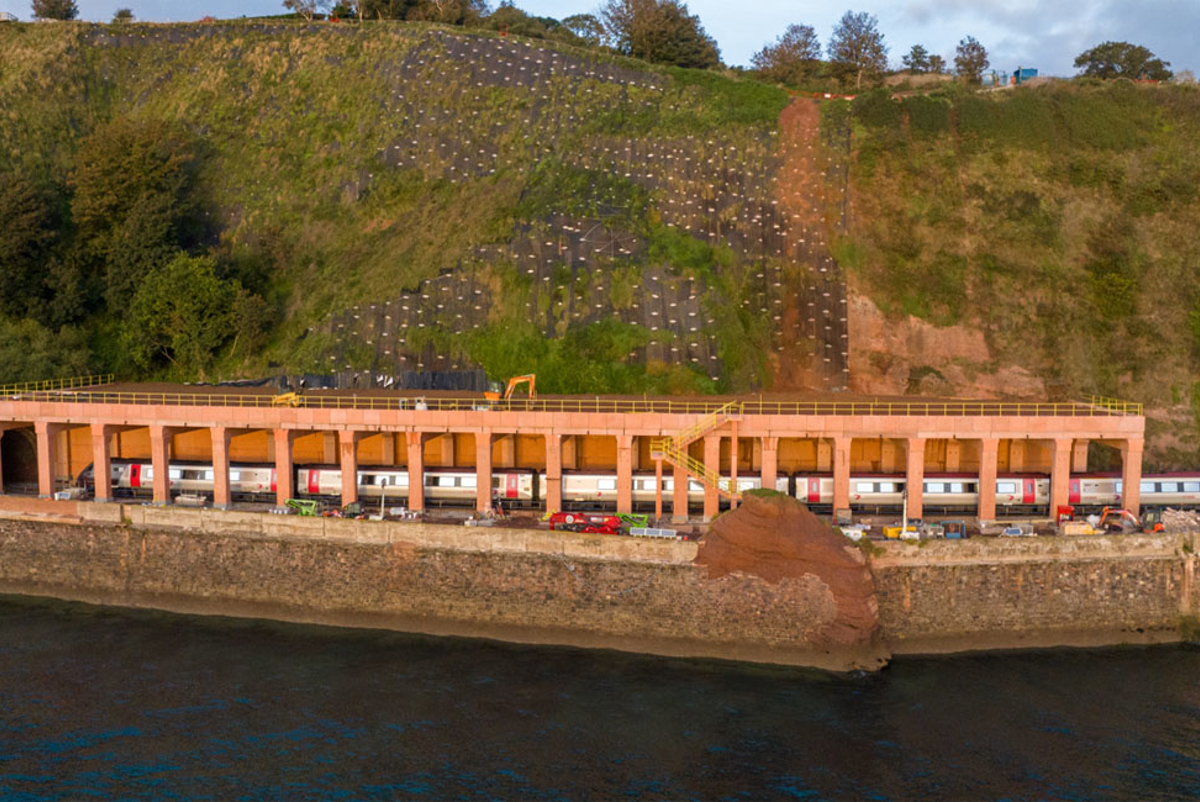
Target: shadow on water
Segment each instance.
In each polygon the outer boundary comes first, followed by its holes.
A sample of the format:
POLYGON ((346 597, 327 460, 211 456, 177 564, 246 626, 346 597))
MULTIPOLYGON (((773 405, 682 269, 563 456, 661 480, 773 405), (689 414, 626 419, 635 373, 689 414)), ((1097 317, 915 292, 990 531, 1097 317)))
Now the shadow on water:
POLYGON ((0 799, 494 799, 1129 799, 1198 797, 1200 786, 1200 650, 1183 646, 898 659, 880 675, 834 675, 815 671, 240 620, 194 617, 8 598, 0 600, 0 799))

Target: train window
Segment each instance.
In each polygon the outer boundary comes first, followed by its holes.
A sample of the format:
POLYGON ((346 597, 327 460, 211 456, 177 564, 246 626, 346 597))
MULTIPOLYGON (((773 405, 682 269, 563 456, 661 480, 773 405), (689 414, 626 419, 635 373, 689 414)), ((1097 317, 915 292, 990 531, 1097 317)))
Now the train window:
POLYGON ((1017 492, 1017 484, 1014 482, 1003 481, 1001 482, 997 482, 996 492, 1004 494, 1013 494, 1017 492))
POLYGON ((454 487, 456 483, 455 477, 451 476, 440 476, 436 478, 438 487, 454 487))
POLYGON ((960 494, 964 492, 964 483, 960 482, 954 482, 948 484, 949 492, 955 494, 960 494))
POLYGON ((202 478, 207 481, 212 482, 214 479, 214 471, 204 471, 202 478))
POLYGON ((477 477, 474 475, 461 476, 459 486, 467 488, 475 488, 477 485, 477 477))
POLYGON ((150 465, 142 464, 140 471, 140 478, 143 485, 147 482, 153 480, 153 467, 150 465))
POLYGON ((493 489, 500 489, 502 486, 503 477, 499 476, 492 476, 492 485, 493 489))
POLYGON ((886 493, 892 493, 897 492, 896 483, 892 482, 883 482, 878 485, 879 492, 886 493))
POLYGON ((607 491, 616 490, 616 479, 599 479, 597 484, 598 490, 607 491))
POLYGON ((702 492, 704 488, 700 482, 693 480, 689 480, 688 484, 688 488, 690 492, 702 492))
POLYGON ((1200 482, 1183 482, 1182 484, 1183 492, 1193 493, 1200 492, 1200 482))
POLYGON ((663 483, 664 491, 674 491, 674 483, 673 479, 666 479, 663 483))
POLYGON ((179 481, 182 477, 182 469, 169 469, 168 473, 170 481, 179 481))
POLYGON ((1179 492, 1179 484, 1176 482, 1161 482, 1159 489, 1161 493, 1175 493, 1179 492))
POLYGON ((373 485, 377 483, 377 477, 373 474, 359 474, 359 478, 358 481, 360 485, 373 485))
POLYGON ((645 491, 653 490, 653 484, 652 480, 637 480, 636 485, 637 489, 645 491))
POLYGON ((1156 482, 1151 482, 1144 481, 1140 483, 1140 492, 1145 493, 1156 493, 1156 482))
POLYGON ((945 487, 944 483, 938 482, 925 482, 924 487, 925 492, 930 493, 941 493, 945 492, 945 487))
POLYGON ((1123 480, 1117 480, 1114 485, 1114 491, 1118 494, 1122 493, 1123 485, 1123 480))
POLYGON ((855 492, 860 493, 874 493, 874 483, 868 482, 858 482, 855 486, 855 492))

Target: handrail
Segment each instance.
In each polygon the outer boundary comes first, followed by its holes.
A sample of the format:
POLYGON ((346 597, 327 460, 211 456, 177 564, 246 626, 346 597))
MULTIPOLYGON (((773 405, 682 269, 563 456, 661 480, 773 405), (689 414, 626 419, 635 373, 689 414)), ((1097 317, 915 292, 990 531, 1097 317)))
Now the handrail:
MULTIPOLYGON (((300 396, 295 408, 409 411, 420 410, 467 412, 534 412, 711 415, 728 406, 730 402, 687 399, 630 399, 601 397, 488 400, 480 398, 424 398, 363 395, 322 395, 314 393, 300 396)), ((1048 403, 995 401, 788 401, 750 400, 740 402, 740 414, 762 415, 859 416, 951 416, 1082 417, 1141 416, 1142 404, 1097 398, 1087 402, 1048 403)), ((50 401, 75 403, 205 407, 272 407, 273 395, 258 393, 143 392, 131 391, 78 390, 66 383, 56 390, 13 388, 0 388, 0 400, 50 401)))
POLYGON ((710 413, 690 427, 675 435, 673 439, 673 444, 677 449, 682 449, 703 435, 723 424, 731 414, 740 413, 742 405, 740 401, 732 401, 710 413))
POLYGON ((5 385, 0 385, 0 396, 36 392, 58 391, 79 388, 86 388, 109 384, 113 382, 114 374, 101 374, 82 377, 77 377, 45 380, 5 385))
POLYGON ((651 446, 651 452, 661 454, 666 461, 681 468, 687 473, 696 477, 703 483, 716 489, 719 494, 732 498, 741 498, 735 487, 731 477, 721 477, 718 473, 699 461, 690 456, 687 452, 675 446, 671 437, 652 439, 651 446))

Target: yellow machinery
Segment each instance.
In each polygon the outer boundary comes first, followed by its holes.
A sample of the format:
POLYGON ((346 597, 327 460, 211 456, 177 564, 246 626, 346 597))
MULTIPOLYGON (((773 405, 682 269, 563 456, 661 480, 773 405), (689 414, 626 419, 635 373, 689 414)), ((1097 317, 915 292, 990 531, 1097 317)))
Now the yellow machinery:
POLYGON ((272 406, 300 407, 303 403, 302 396, 296 392, 287 392, 274 396, 271 403, 272 406))
MULTIPOLYGON (((528 383, 529 387, 529 393, 528 398, 531 400, 536 399, 536 374, 526 374, 519 376, 513 377, 508 380, 507 386, 503 395, 503 400, 508 400, 512 398, 517 388, 522 384, 528 383)), ((485 392, 485 398, 493 401, 500 400, 500 396, 498 392, 485 392)))

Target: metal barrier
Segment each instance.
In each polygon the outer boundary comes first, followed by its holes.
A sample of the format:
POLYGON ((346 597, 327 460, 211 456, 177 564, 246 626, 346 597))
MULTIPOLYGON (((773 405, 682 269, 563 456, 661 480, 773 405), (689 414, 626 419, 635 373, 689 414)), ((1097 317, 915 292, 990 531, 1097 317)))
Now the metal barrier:
POLYGON ((45 380, 18 384, 0 385, 0 396, 17 395, 33 392, 62 391, 78 388, 89 388, 113 383, 114 374, 103 374, 83 377, 45 380))
MULTIPOLYGON (((1090 402, 1038 403, 996 401, 799 401, 741 400, 741 413, 749 415, 830 416, 929 416, 978 417, 1011 416, 1024 417, 1141 416, 1142 404, 1096 397, 1090 402)), ((311 394, 298 397, 295 407, 319 409, 473 411, 497 412, 524 411, 540 412, 711 415, 727 407, 730 402, 719 400, 629 399, 600 397, 487 400, 480 398, 429 398, 311 394)), ((0 399, 78 403, 197 407, 272 407, 273 395, 257 393, 181 393, 75 390, 65 385, 59 390, 7 390, 0 399)))

